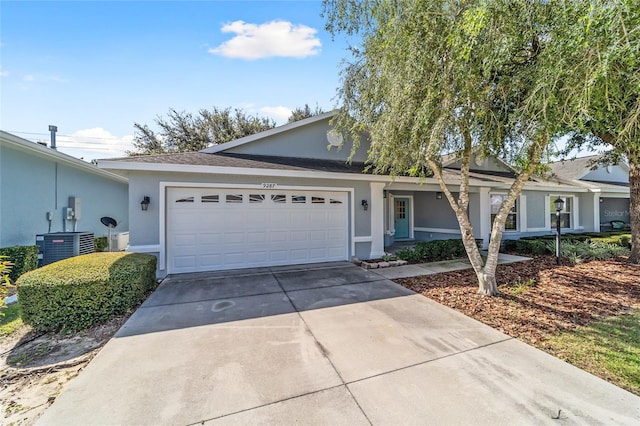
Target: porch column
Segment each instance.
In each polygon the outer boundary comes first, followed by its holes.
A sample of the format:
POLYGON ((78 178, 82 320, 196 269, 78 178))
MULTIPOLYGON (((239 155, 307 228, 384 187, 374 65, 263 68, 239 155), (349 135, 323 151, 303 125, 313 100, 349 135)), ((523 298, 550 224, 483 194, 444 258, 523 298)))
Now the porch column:
POLYGON ((385 254, 384 249, 384 203, 383 190, 386 184, 383 182, 370 182, 370 209, 371 235, 372 239, 371 244, 371 258, 377 258, 381 257, 385 254))
POLYGON ((490 198, 489 193, 491 188, 485 187, 480 187, 479 190, 479 200, 480 204, 479 209, 480 214, 479 235, 483 239, 482 248, 487 249, 489 244, 489 240, 491 232, 491 221, 490 198))
POLYGON ((593 232, 600 232, 600 200, 602 195, 600 192, 596 192, 592 194, 593 196, 593 232))

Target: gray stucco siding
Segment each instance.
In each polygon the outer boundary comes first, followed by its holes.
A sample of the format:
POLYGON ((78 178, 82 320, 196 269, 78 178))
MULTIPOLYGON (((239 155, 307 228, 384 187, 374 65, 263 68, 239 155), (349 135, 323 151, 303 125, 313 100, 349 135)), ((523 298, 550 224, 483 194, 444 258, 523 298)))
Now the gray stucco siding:
MULTIPOLYGON (((291 157, 347 161, 350 155, 353 144, 350 140, 346 140, 342 147, 332 147, 328 149, 329 143, 327 139, 327 133, 330 129, 329 118, 308 125, 270 136, 229 149, 225 152, 244 154, 291 157)), ((366 162, 369 145, 365 138, 360 141, 360 145, 352 160, 356 162, 366 162)))
MULTIPOLYGON (((414 195, 414 210, 415 214, 414 223, 415 227, 446 229, 459 229, 458 221, 448 201, 444 195, 442 199, 436 199, 436 192, 416 192, 414 195)), ((457 197, 458 193, 452 194, 457 197)))
POLYGON ((547 194, 543 192, 527 191, 523 191, 522 193, 526 198, 527 229, 544 228, 545 226, 547 212, 545 208, 545 201, 547 194))
POLYGON ((29 154, 3 145, 0 157, 1 188, 0 193, 0 247, 15 245, 35 245, 35 235, 49 232, 48 212, 52 212, 51 232, 73 231, 73 222, 64 220, 63 216, 71 196, 79 198, 81 203, 81 216, 77 223, 77 230, 92 232, 97 236, 105 235, 108 229, 100 223, 101 216, 111 216, 119 222, 115 232, 125 232, 129 230, 128 209, 128 185, 122 182, 118 182, 41 157, 29 154))

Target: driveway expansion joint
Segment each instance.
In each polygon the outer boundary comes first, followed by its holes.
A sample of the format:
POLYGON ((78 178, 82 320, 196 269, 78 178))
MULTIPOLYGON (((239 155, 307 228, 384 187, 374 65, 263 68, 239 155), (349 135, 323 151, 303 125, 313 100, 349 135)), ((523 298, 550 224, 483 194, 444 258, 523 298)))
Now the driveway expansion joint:
MULTIPOLYGON (((348 392, 362 414, 370 425, 373 425, 367 414, 361 405, 347 385, 347 384, 335 365, 328 355, 326 350, 319 340, 317 338, 291 299, 288 293, 274 274, 274 277, 276 281, 285 294, 290 303, 305 326, 307 332, 311 335, 322 354, 327 360, 339 378, 345 388, 348 392)), ((357 284, 365 284, 363 283, 354 283, 357 284)), ((330 287, 336 287, 336 285, 330 287)))
POLYGON ((350 381, 346 383, 347 386, 353 384, 364 381, 369 379, 378 377, 404 370, 414 367, 449 358, 471 352, 488 347, 506 342, 515 339, 508 336, 507 338, 497 341, 489 343, 453 353, 445 355, 428 360, 416 363, 406 366, 379 373, 366 377, 355 380, 350 381))
POLYGON ((312 395, 329 390, 335 389, 343 387, 350 393, 350 392, 344 383, 337 385, 324 388, 281 399, 241 410, 197 421, 193 423, 189 423, 184 426, 190 426, 201 425, 211 421, 231 416, 265 407, 271 406, 279 403, 297 399, 307 396, 312 395))

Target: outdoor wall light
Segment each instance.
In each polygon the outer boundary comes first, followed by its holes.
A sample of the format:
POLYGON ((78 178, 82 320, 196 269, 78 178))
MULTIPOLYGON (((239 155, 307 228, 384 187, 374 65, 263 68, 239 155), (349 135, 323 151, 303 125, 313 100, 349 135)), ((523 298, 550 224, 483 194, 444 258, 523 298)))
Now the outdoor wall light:
POLYGON ((142 211, 147 211, 149 207, 150 201, 150 197, 148 196, 144 196, 143 199, 140 204, 141 204, 141 207, 142 211))
POLYGON ((604 202, 604 199, 603 198, 599 198, 599 202, 602 203, 604 202))
POLYGON ((436 192, 436 199, 442 199, 443 197, 443 193, 441 192, 436 192))
POLYGON ((559 197, 554 201, 554 203, 556 210, 556 260, 558 265, 562 264, 561 263, 561 228, 560 213, 563 209, 564 205, 564 201, 559 197))
POLYGON ((364 210, 367 211, 368 209, 368 201, 365 199, 364 198, 361 202, 361 204, 364 210))

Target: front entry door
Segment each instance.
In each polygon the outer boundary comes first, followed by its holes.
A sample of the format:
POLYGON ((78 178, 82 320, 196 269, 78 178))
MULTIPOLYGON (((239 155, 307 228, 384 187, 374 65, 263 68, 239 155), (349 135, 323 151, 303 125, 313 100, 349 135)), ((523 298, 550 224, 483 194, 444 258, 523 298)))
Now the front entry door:
POLYGON ((409 229, 410 199, 408 198, 395 198, 394 201, 395 209, 394 207, 395 214, 394 222, 395 228, 395 238, 400 239, 409 238, 410 234, 409 229))

